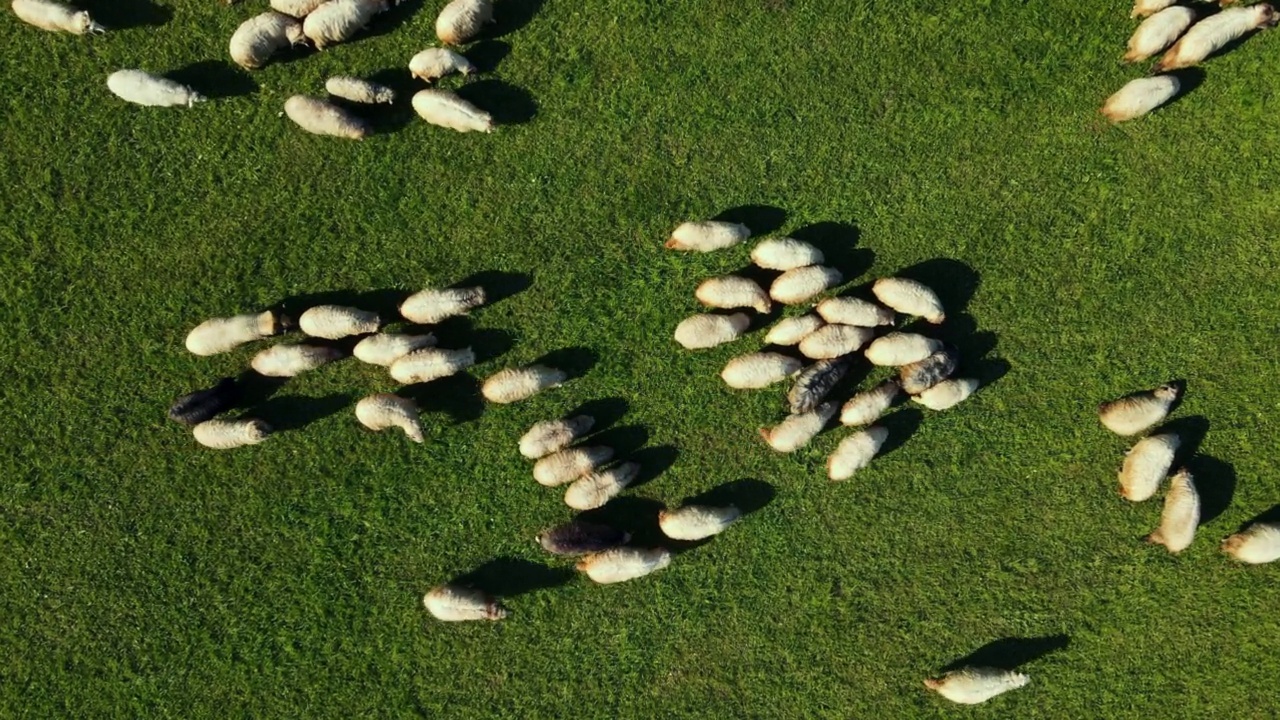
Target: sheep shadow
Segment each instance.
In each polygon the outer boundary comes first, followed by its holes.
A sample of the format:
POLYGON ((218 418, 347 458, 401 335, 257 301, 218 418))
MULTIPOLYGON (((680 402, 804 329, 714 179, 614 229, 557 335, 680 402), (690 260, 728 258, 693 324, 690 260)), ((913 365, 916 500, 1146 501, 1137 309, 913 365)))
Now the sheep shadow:
MULTIPOLYGON (((1160 384, 1163 385, 1170 385, 1177 388, 1177 397, 1169 407, 1168 414, 1173 414, 1181 405, 1185 399, 1187 384, 1186 379, 1175 379, 1160 384)), ((1130 399, 1149 395, 1157 386, 1153 386, 1147 388, 1136 390, 1120 396, 1112 398, 1106 400, 1099 406, 1130 399)))
POLYGON ((964 312, 968 304, 980 285, 980 276, 971 266, 957 260, 945 258, 937 258, 904 268, 892 275, 921 282, 933 290, 941 302, 947 316, 964 312))
POLYGON ((1070 643, 1070 637, 1064 634, 1050 636, 1027 638, 1012 637, 999 639, 989 643, 969 654, 950 663, 942 668, 943 673, 968 667, 989 667, 1006 670, 1015 670, 1054 652, 1066 649, 1070 643))
POLYGON ((922 423, 924 414, 921 410, 914 408, 902 408, 880 418, 875 424, 885 428, 888 433, 886 438, 876 457, 883 457, 901 448, 916 432, 922 423))
POLYGON ((455 92, 458 96, 489 114, 497 125, 502 126, 523 124, 529 122, 536 116, 538 108, 536 101, 528 91, 500 80, 487 79, 466 84, 455 92))
POLYGON ((497 6, 493 23, 482 32, 481 39, 491 39, 501 37, 516 31, 528 25, 542 8, 546 0, 505 0, 497 6))
POLYGON ((777 231, 784 223, 787 217, 786 211, 781 208, 765 205, 745 205, 730 208, 711 218, 716 221, 736 223, 744 225, 750 230, 752 236, 762 236, 777 231))
POLYGON ((1204 455, 1196 455, 1186 462, 1184 466, 1193 476, 1195 486, 1201 502, 1200 526, 1204 526, 1218 517, 1231 505, 1237 483, 1237 476, 1233 465, 1215 457, 1204 455))
POLYGON ((389 133, 407 127, 416 117, 411 102, 414 93, 427 87, 413 78, 405 67, 393 67, 373 72, 368 75, 369 80, 391 89, 395 95, 394 103, 379 105, 363 105, 357 111, 370 125, 376 133, 389 133))
POLYGON ((1257 515, 1239 526, 1236 532, 1241 532, 1258 523, 1280 523, 1280 504, 1277 504, 1257 515))
POLYGON ((321 397, 287 396, 273 398, 249 410, 245 415, 265 421, 276 432, 285 432, 300 429, 317 421, 335 414, 352 403, 353 395, 340 393, 321 397))
POLYGON ((396 392, 415 401, 421 413, 444 413, 456 424, 460 424, 478 419, 483 413, 485 405, 480 389, 480 382, 468 373, 458 373, 450 376, 425 383, 418 383, 404 386, 396 392))
POLYGON ((485 295, 484 307, 489 307, 528 289, 532 285, 533 276, 527 273, 490 270, 472 274, 448 287, 456 289, 467 288, 479 286, 484 289, 485 295))
POLYGON ((580 378, 596 365, 599 359, 599 355, 595 350, 585 347, 569 347, 547 353, 536 359, 531 363, 558 369, 564 372, 570 380, 580 378))
POLYGON ((370 39, 391 33, 406 23, 425 4, 425 0, 399 0, 399 3, 392 3, 392 7, 374 17, 365 31, 352 38, 351 42, 358 42, 365 39, 370 39))
POLYGON ((502 41, 490 39, 479 41, 462 53, 476 68, 476 72, 481 74, 494 72, 500 64, 511 52, 511 45, 502 41))
POLYGON ((166 75, 169 79, 192 88, 211 100, 249 95, 258 91, 259 86, 247 73, 230 63, 222 61, 205 60, 189 64, 166 75))
POLYGON ((1175 419, 1162 424, 1151 431, 1150 435, 1172 433, 1177 435, 1179 439, 1179 447, 1175 455, 1173 466, 1175 468, 1185 465, 1195 457, 1211 425, 1206 417, 1196 415, 1175 419))
POLYGON ((621 496, 613 499, 602 507, 581 513, 577 516, 585 521, 608 526, 630 533, 631 539, 628 544, 641 547, 667 547, 671 541, 661 531, 658 521, 658 513, 666 508, 663 503, 652 499, 633 496, 621 496))
POLYGON ((825 265, 840 270, 845 283, 868 272, 874 264, 875 254, 871 249, 856 249, 861 233, 855 223, 827 221, 809 225, 796 230, 790 236, 795 239, 806 242, 818 248, 823 253, 825 265))
POLYGON ((264 402, 270 398, 282 387, 287 383, 288 378, 265 376, 252 369, 246 369, 235 379, 238 390, 238 399, 235 406, 244 409, 249 408, 264 402))
POLYGON ((347 306, 377 313, 385 324, 400 320, 399 305, 409 296, 408 292, 396 289, 382 289, 370 291, 342 290, 311 293, 292 296, 280 301, 273 309, 281 313, 292 322, 296 323, 298 318, 303 312, 312 307, 329 304, 347 306))
POLYGON ((608 429, 621 419, 629 409, 629 403, 624 398, 604 398, 585 402, 564 415, 565 419, 583 415, 591 416, 594 421, 590 432, 595 433, 608 429))
POLYGON ((777 494, 776 487, 770 483, 754 479, 742 479, 725 483, 703 492, 683 499, 680 505, 688 505, 692 504, 714 506, 734 505, 746 516, 759 511, 773 501, 777 494))
MULTIPOLYGON (((1181 102, 1188 95, 1196 91, 1204 82, 1207 77, 1206 71, 1199 67, 1190 67, 1164 73, 1175 77, 1179 83, 1179 92, 1168 102, 1163 105, 1160 110, 1173 106, 1181 102)), ((1247 37, 1235 41, 1218 53, 1215 53, 1215 57, 1229 52, 1243 43, 1247 37)), ((1163 74, 1153 72, 1152 74, 1163 74)))
POLYGON ((566 567, 553 567, 540 563, 513 557, 499 557, 484 563, 475 569, 454 578, 452 583, 466 587, 476 588, 499 598, 512 597, 535 591, 562 586, 571 580, 574 574, 573 569, 566 567))
POLYGON ((636 425, 629 425, 616 427, 593 434, 587 444, 594 446, 603 446, 611 448, 614 452, 614 459, 623 461, 635 459, 630 456, 645 445, 648 439, 648 430, 644 426, 636 425))
POLYGON ((173 18, 174 12, 171 8, 145 0, 98 0, 84 3, 93 20, 103 25, 108 32, 139 27, 163 25, 173 18))
POLYGON ((640 449, 630 454, 630 460, 639 464, 640 468, 636 477, 628 488, 634 488, 651 482, 668 470, 675 462, 679 455, 679 449, 670 445, 661 445, 640 449))
POLYGON ((981 388, 993 384, 1005 376, 1012 366, 1005 360, 997 357, 988 357, 996 348, 999 338, 994 332, 977 330, 977 321, 969 314, 963 312, 948 316, 942 324, 934 325, 920 318, 901 328, 903 332, 915 333, 938 339, 957 351, 958 356, 957 377, 972 377, 978 379, 981 388))

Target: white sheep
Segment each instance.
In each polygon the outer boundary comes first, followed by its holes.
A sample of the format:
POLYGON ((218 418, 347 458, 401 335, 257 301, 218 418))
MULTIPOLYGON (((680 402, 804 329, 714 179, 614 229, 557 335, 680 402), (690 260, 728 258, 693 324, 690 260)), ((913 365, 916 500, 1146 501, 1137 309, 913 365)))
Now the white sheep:
POLYGON ((494 128, 492 117, 487 113, 449 91, 433 89, 424 89, 413 95, 412 104, 415 112, 428 123, 462 132, 476 131, 490 134, 494 128))
POLYGON ((1176 554, 1186 549, 1192 542, 1199 523, 1201 508, 1201 501, 1191 473, 1184 468, 1173 476, 1163 507, 1160 526, 1146 538, 1147 542, 1162 545, 1171 553, 1176 554))
POLYGON ((56 32, 66 32, 77 35, 83 35, 91 33, 100 34, 106 31, 103 26, 92 20, 88 12, 51 0, 12 0, 12 10, 19 19, 40 29, 56 32))
POLYGON ((938 340, 914 333, 893 332, 876 339, 865 349, 865 358, 874 365, 896 367, 921 361, 942 348, 943 344, 938 340))
POLYGON ((255 419, 221 420, 214 419, 200 423, 193 428, 193 435, 201 445, 214 449, 228 449, 261 443, 272 433, 271 427, 263 421, 255 419))
POLYGON ((600 584, 607 584, 627 581, 647 575, 667 567, 671 560, 671 552, 662 548, 644 548, 620 547, 589 555, 574 566, 577 570, 584 573, 593 581, 600 584))
POLYGON ((919 316, 932 324, 939 324, 945 321, 945 312, 941 302, 933 290, 921 282, 904 278, 891 277, 877 280, 873 285, 872 292, 881 303, 891 309, 907 315, 919 316))
POLYGON ((199 102, 204 102, 206 98, 185 85, 135 69, 121 69, 108 76, 107 84, 110 91, 125 101, 143 106, 160 107, 192 107, 199 102))
POLYGON ((337 305, 321 305, 307 309, 298 319, 298 324, 303 333, 313 337, 335 340, 350 336, 367 334, 377 332, 381 323, 377 313, 356 308, 337 305))
POLYGON ((417 404, 411 399, 388 393, 379 393, 362 398, 356 405, 355 412, 358 421, 365 427, 373 431, 379 431, 389 428, 400 428, 412 442, 420 443, 424 441, 422 428, 419 420, 417 404))
POLYGON ((342 358, 345 354, 340 350, 335 348, 298 344, 282 344, 261 351, 255 355, 251 362, 251 367, 260 374, 269 377, 293 377, 342 358))
POLYGON ((808 243, 791 238, 768 238, 756 244, 751 253, 751 260, 759 267, 772 270, 787 271, 811 265, 819 265, 825 261, 824 255, 819 249, 808 243))
POLYGON ((1228 8, 1193 25, 1182 37, 1153 67, 1153 72, 1163 72, 1197 65, 1235 40, 1255 30, 1274 26, 1280 18, 1275 9, 1266 2, 1242 7, 1228 8))
POLYGON ((382 366, 389 366, 396 360, 416 350, 436 346, 437 338, 432 334, 417 335, 390 333, 378 333, 363 339, 354 346, 353 354, 357 359, 370 364, 382 366))
POLYGON ((868 327, 877 327, 883 325, 892 325, 895 320, 894 312, 873 302, 854 297, 843 296, 824 299, 815 308, 825 322, 868 327))
POLYGON ((472 349, 468 347, 461 349, 425 348, 414 351, 392 362, 389 368, 391 377, 398 382, 408 384, 429 382, 454 375, 473 365, 476 359, 472 349))
POLYGON ((764 441, 774 450, 781 453, 790 453, 806 445, 822 431, 837 411, 836 403, 827 402, 820 404, 810 411, 788 416, 783 422, 772 428, 761 428, 759 432, 764 441))
POLYGON ((1157 75, 1132 80, 1108 98, 1101 109, 1101 113, 1113 124, 1141 117, 1173 99, 1181 89, 1180 81, 1172 75, 1157 75))
POLYGON ((592 416, 582 415, 570 418, 564 418, 539 422, 532 426, 519 440, 519 451, 523 457, 534 460, 539 459, 568 447, 574 440, 590 431, 596 422, 592 416))
POLYGON ((1122 58, 1124 62, 1140 62, 1165 49, 1177 40, 1196 20, 1198 13, 1196 9, 1184 6, 1174 6, 1161 11, 1153 15, 1140 24, 1128 42, 1128 51, 1122 58))
POLYGON ((590 473, 575 480, 565 491, 564 502, 568 507, 579 510, 592 510, 603 506, 619 494, 634 481, 638 475, 640 467, 636 462, 624 462, 606 470, 590 473))
POLYGON ((414 55, 409 62, 408 68, 412 76, 426 82, 431 83, 442 77, 455 73, 466 75, 473 75, 476 71, 475 66, 464 56, 454 51, 443 48, 429 48, 414 55))
POLYGON ((316 9, 327 2, 329 0, 270 0, 270 5, 273 10, 299 19, 304 18, 316 9))
POLYGON ((541 486, 554 487, 571 482, 594 471, 597 467, 613 458, 615 450, 606 446, 580 446, 562 450, 543 457, 536 462, 533 469, 533 477, 541 486))
POLYGON ((866 467, 877 454, 889 435, 885 427, 872 425, 843 439, 833 453, 829 456, 827 464, 829 479, 836 481, 847 480, 860 470, 866 467))
POLYGON ((454 622, 484 620, 497 621, 506 617, 508 613, 496 600, 478 588, 463 587, 451 584, 446 584, 434 588, 423 597, 424 606, 431 615, 441 621, 454 622))
POLYGON ((1118 475, 1121 496, 1132 502, 1142 502, 1152 497, 1157 491, 1173 465, 1177 451, 1181 444, 1181 438, 1175 433, 1164 433, 1143 438, 1127 452, 1118 475))
POLYGON ((525 367, 504 369, 486 379, 482 387, 482 395, 488 401, 501 404, 507 404, 527 399, 545 389, 558 387, 566 381, 567 375, 564 371, 540 365, 531 365, 525 367))
POLYGON ((953 407, 971 396, 978 388, 980 384, 978 380, 973 378, 948 378, 913 396, 913 401, 930 409, 940 411, 953 407))
POLYGON ((252 313, 222 318, 214 318, 201 323, 187 334, 185 345, 188 350, 197 356, 208 356, 229 351, 240 345, 281 333, 285 325, 284 319, 272 310, 260 313, 252 313))
POLYGON ((466 315, 471 310, 481 306, 486 302, 486 294, 482 286, 468 288, 426 289, 412 295, 402 302, 399 308, 401 316, 413 323, 435 324, 456 316, 466 315))
POLYGON ((722 532, 741 517, 741 512, 736 506, 730 505, 721 507, 697 505, 686 505, 674 510, 661 510, 658 515, 659 526, 664 535, 674 540, 695 541, 713 536, 722 532))
POLYGON ((395 91, 387 86, 350 76, 335 76, 327 79, 325 84, 326 90, 330 95, 353 102, 367 104, 393 104, 395 99, 395 91))
POLYGON ((390 8, 390 0, 329 0, 307 14, 303 24, 304 32, 318 50, 323 50, 328 46, 348 40, 366 27, 376 15, 390 8))
POLYGON ((287 100, 284 106, 285 113, 294 123, 309 133, 359 140, 367 136, 371 132, 367 123, 344 109, 328 101, 301 95, 294 95, 287 100))
POLYGON ((823 327, 824 323, 823 318, 810 313, 801 316, 782 319, 773 326, 765 336, 765 343, 770 344, 789 346, 796 345, 808 335, 823 327))
POLYGON ((479 34, 484 24, 493 22, 494 6, 492 0, 452 0, 441 11, 436 21, 435 28, 437 35, 442 42, 453 45, 460 45, 470 41, 479 34))
POLYGON ((818 360, 837 358, 857 351, 874 337, 875 331, 870 328, 839 324, 828 324, 803 338, 798 345, 799 352, 808 358, 818 360))
POLYGON ((302 25, 297 19, 278 12, 268 11, 247 20, 238 27, 229 42, 229 53, 234 62, 247 69, 258 69, 265 66, 271 55, 282 50, 305 42, 302 25))
POLYGON ((751 232, 749 228, 742 224, 720 221, 683 222, 673 230, 664 247, 668 249, 703 252, 709 252, 726 248, 736 245, 749 237, 751 232))
POLYGON ((674 338, 685 349, 706 349, 737 340, 750 326, 750 318, 744 313, 733 313, 727 315, 705 314, 694 315, 680 322, 675 329, 674 338))
POLYGON ((811 265, 786 271, 771 283, 769 294, 774 301, 790 305, 804 303, 821 293, 843 282, 843 274, 834 268, 818 265, 811 265))
POLYGON ((782 354, 766 352, 757 352, 733 358, 726 365, 721 373, 721 378, 729 387, 737 389, 759 389, 780 381, 800 371, 804 364, 798 359, 782 354))
POLYGON ((876 421, 893 403, 900 391, 900 386, 896 380, 889 379, 870 389, 856 394, 845 403, 841 410, 840 422, 844 425, 851 426, 867 425, 876 421))
POLYGON ((958 704, 972 705, 981 703, 1005 692, 1025 686, 1030 681, 1027 675, 1006 669, 985 667, 967 667, 947 672, 939 678, 931 678, 924 681, 925 687, 958 704))

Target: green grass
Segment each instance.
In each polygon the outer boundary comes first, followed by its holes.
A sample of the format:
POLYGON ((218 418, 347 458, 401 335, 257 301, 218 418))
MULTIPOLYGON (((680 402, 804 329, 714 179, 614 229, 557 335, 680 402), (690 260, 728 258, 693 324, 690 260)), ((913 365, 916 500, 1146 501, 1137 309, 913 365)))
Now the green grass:
MULTIPOLYGON (((1280 434, 1275 345, 1280 216, 1275 35, 1263 35, 1209 64, 1201 87, 1142 121, 1109 129, 1096 114, 1102 99, 1142 71, 1116 65, 1132 25, 1121 2, 840 3, 830 0, 545 2, 526 24, 481 48, 499 61, 482 93, 510 123, 490 136, 456 134, 395 113, 364 143, 307 136, 277 114, 293 92, 321 93, 328 74, 394 71, 433 40, 434 4, 409 3, 374 36, 245 76, 204 64, 193 75, 207 91, 251 89, 187 111, 128 107, 106 92, 105 75, 123 66, 166 72, 226 56, 226 38, 264 3, 172 0, 168 21, 88 39, 39 33, 0 12, 8 46, 3 67, 0 355, 4 360, 0 521, 0 715, 40 717, 943 717, 961 712, 921 688, 922 677, 998 638, 1067 636, 1067 646, 1024 665, 1032 686, 965 713, 974 717, 1267 718, 1280 714, 1276 567, 1237 568, 1217 552, 1217 540, 1280 500, 1273 462, 1280 434), (780 234, 827 222, 856 227, 857 250, 835 249, 868 279, 939 258, 964 271, 935 277, 945 298, 973 295, 951 321, 974 369, 1007 363, 1008 373, 956 410, 926 416, 910 440, 846 484, 828 484, 821 463, 844 433, 835 429, 792 457, 771 454, 754 431, 780 419, 782 391, 729 392, 717 377, 727 358, 759 347, 761 334, 705 353, 684 353, 669 338, 701 278, 745 265, 746 247, 701 257, 665 252, 660 244, 675 223, 744 205, 780 209, 780 234), (458 343, 474 328, 496 352, 475 369, 476 377, 570 347, 599 358, 578 380, 520 405, 477 409, 456 391, 426 414, 427 445, 360 431, 348 406, 362 394, 396 389, 379 369, 347 361, 290 381, 270 401, 280 417, 318 418, 254 448, 215 454, 163 417, 172 398, 244 368, 254 349, 203 359, 184 352, 182 338, 196 322, 320 292, 405 291, 492 271, 529 274, 529 287, 452 328, 458 343), (603 588, 581 579, 511 597, 507 622, 453 626, 432 622, 419 603, 427 588, 497 558, 550 566, 542 575, 568 574, 530 541, 539 529, 570 517, 557 492, 536 486, 514 443, 530 423, 606 397, 627 403, 614 434, 676 456, 668 469, 630 495, 668 504, 742 478, 771 484, 777 497, 742 523, 649 579, 603 588), (1175 377, 1190 381, 1179 417, 1207 420, 1203 483, 1219 496, 1235 477, 1232 501, 1176 559, 1137 540, 1158 522, 1158 501, 1130 507, 1116 497, 1114 474, 1126 445, 1093 419, 1096 402, 1175 377)), ((117 20, 145 2, 118 0, 117 20)))

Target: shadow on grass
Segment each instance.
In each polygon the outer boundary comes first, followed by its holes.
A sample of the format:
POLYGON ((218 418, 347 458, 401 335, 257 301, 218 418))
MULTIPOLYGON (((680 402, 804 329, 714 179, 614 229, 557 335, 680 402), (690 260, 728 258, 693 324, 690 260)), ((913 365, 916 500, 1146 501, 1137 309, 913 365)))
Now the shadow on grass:
POLYGON ((426 0, 401 0, 397 3, 393 0, 390 8, 374 17, 365 31, 359 33, 348 42, 358 42, 362 40, 375 38, 392 32, 404 25, 410 18, 424 6, 426 0))
POLYGON ((246 369, 236 379, 239 390, 239 398, 235 406, 242 408, 249 408, 264 402, 274 395, 278 390, 286 384, 287 378, 265 376, 252 369, 246 369))
MULTIPOLYGON (((1180 103, 1185 97, 1194 92, 1203 84, 1207 76, 1204 68, 1192 67, 1166 73, 1176 78, 1179 82, 1179 91, 1176 96, 1162 106, 1160 110, 1180 103)), ((1247 37, 1234 42, 1215 55, 1220 55, 1230 51, 1244 41, 1247 37)))
POLYGON ((459 373, 448 377, 435 380, 431 382, 408 385, 398 389, 396 393, 414 400, 422 413, 445 413, 457 424, 477 420, 484 412, 484 401, 480 391, 480 382, 468 373, 459 373))
POLYGON ((566 373, 568 379, 580 378, 588 372, 599 360, 599 355, 595 350, 585 347, 569 347, 547 353, 536 359, 530 364, 538 364, 561 370, 566 373))
POLYGON ((82 4, 90 13, 93 20, 103 25, 109 31, 148 26, 160 26, 172 19, 174 13, 172 9, 147 0, 90 0, 82 4))
POLYGON ((629 403, 624 398, 604 398, 585 402, 564 415, 565 418, 572 418, 581 415, 586 415, 593 418, 594 422, 588 435, 606 430, 618 422, 625 414, 629 408, 629 403))
POLYGON ((481 31, 480 39, 489 39, 501 37, 523 28, 529 24, 543 7, 545 0, 503 0, 496 4, 493 23, 481 31))
POLYGON ((946 672, 967 667, 989 667, 1007 670, 1015 670, 1054 652, 1062 650, 1069 646, 1070 638, 1064 634, 1050 636, 1030 638, 1013 637, 996 640, 985 645, 973 652, 946 665, 941 671, 946 672))
POLYGON ((1185 463, 1185 468, 1191 472, 1201 503, 1200 526, 1204 526, 1218 517, 1231 505, 1237 483, 1237 476, 1232 464, 1211 456, 1197 454, 1185 463))
POLYGON ((743 224, 750 229, 752 236, 762 236, 777 231, 785 222, 787 215, 786 211, 778 207, 763 205, 744 205, 728 209, 715 216, 712 220, 743 224))
POLYGON ((913 407, 907 407, 895 411, 883 417, 875 423, 885 428, 888 432, 887 438, 877 454, 877 457, 883 457, 901 448, 916 432, 923 421, 923 412, 913 407))
POLYGON ((938 258, 916 264, 895 272, 893 276, 915 280, 928 286, 935 292, 948 316, 960 314, 964 311, 980 284, 980 276, 971 266, 956 260, 945 258, 938 258))
POLYGON ((475 43, 462 54, 475 66, 477 73, 490 73, 495 71, 499 65, 511 52, 511 45, 503 41, 490 39, 475 43))
POLYGON ((458 289, 480 286, 485 290, 485 303, 482 307, 489 307, 528 289, 532 285, 533 276, 527 273, 490 270, 472 274, 448 287, 458 289))
POLYGON ((777 493, 775 486, 767 482, 754 479, 742 479, 725 483, 693 496, 686 497, 681 504, 686 505, 692 504, 714 506, 735 505, 745 516, 759 511, 773 501, 777 493))
POLYGON ((843 282, 848 282, 868 272, 874 264, 875 256, 873 250, 856 248, 861 232, 854 223, 828 221, 812 224, 794 231, 791 235, 794 239, 810 243, 822 251, 825 265, 839 270, 843 276, 843 282))
POLYGON ((632 453, 629 459, 639 464, 640 468, 635 479, 628 488, 638 487, 654 480, 669 469, 679 456, 679 451, 676 447, 669 445, 661 445, 641 449, 632 453))
POLYGON ((666 547, 669 540, 661 531, 658 522, 658 513, 665 508, 662 502, 651 499, 624 495, 613 499, 603 507, 581 513, 577 516, 586 521, 609 526, 630 533, 632 537, 629 544, 640 547, 666 547))
POLYGON ((610 447, 614 452, 614 459, 624 461, 633 459, 631 455, 644 446, 648 439, 649 432, 645 427, 638 425, 628 425, 613 428, 596 433, 590 437, 589 444, 610 447))
POLYGON ((321 397, 292 396, 276 397, 250 409, 245 415, 263 420, 271 426, 274 432, 284 432, 300 429, 312 423, 337 413, 354 402, 351 394, 333 394, 321 397))
POLYGON ((190 64, 167 74, 169 79, 192 88, 211 100, 225 98, 250 95, 260 88, 247 72, 228 62, 211 60, 205 60, 190 64))
POLYGON ((1172 433, 1177 435, 1180 443, 1174 459, 1172 467, 1176 468, 1188 464, 1197 453, 1208 431, 1210 424, 1207 418, 1198 415, 1184 417, 1169 421, 1151 430, 1150 435, 1172 433))
POLYGON ((1259 523, 1267 523, 1280 524, 1280 503, 1268 509, 1239 526, 1236 532, 1241 532, 1253 525, 1259 523))
POLYGON ((458 96, 489 114, 496 125, 501 126, 524 124, 532 120, 537 114, 538 106, 532 95, 524 89, 503 81, 494 79, 488 79, 466 84, 455 91, 458 96))
POLYGON ((573 569, 566 567, 556 568, 532 561, 509 557, 500 557, 486 562, 477 568, 455 578, 452 582, 461 586, 474 587, 499 598, 512 597, 539 590, 562 586, 571 580, 574 574, 573 569))

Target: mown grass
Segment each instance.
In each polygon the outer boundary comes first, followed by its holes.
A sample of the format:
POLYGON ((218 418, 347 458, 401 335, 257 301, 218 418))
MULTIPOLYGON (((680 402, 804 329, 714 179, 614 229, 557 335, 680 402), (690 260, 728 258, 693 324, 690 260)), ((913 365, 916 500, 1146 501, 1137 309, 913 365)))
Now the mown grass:
POLYGON ((1032 686, 965 713, 985 717, 1274 717, 1278 642, 1273 567, 1236 568, 1217 552, 1216 540, 1280 501, 1272 460, 1277 450, 1277 230, 1275 37, 1264 35, 1209 63, 1199 88, 1143 121, 1108 129, 1096 114, 1102 99, 1140 71, 1115 64, 1132 26, 1118 3, 751 2, 542 4, 527 7, 477 51, 492 69, 470 91, 508 123, 490 136, 452 134, 393 110, 361 144, 308 136, 277 115, 290 93, 321 93, 325 76, 340 72, 389 78, 433 38, 434 5, 409 0, 367 38, 246 75, 224 67, 229 34, 264 3, 103 1, 103 22, 154 21, 90 39, 38 33, 3 13, 3 234, 0 354, 7 360, 0 431, 9 465, 0 484, 0 705, 5 716, 856 717, 949 716, 959 711, 922 689, 921 678, 999 638, 1030 638, 1032 686), (996 381, 955 411, 924 415, 908 441, 844 485, 826 482, 821 463, 844 433, 832 430, 795 456, 774 456, 754 434, 781 417, 781 392, 730 393, 716 376, 727 358, 758 347, 761 335, 704 353, 681 352, 669 339, 700 278, 746 265, 745 247, 709 256, 672 255, 660 243, 677 222, 746 207, 785 234, 813 227, 854 276, 849 286, 931 261, 970 365, 996 381), (395 388, 378 369, 348 361, 290 381, 268 402, 289 429, 256 449, 207 452, 163 415, 173 397, 244 368, 253 350, 199 359, 182 350, 183 335, 200 320, 326 293, 380 298, 485 272, 527 276, 527 288, 449 328, 458 343, 478 332, 492 351, 473 376, 563 350, 586 371, 570 385, 514 407, 479 407, 460 386, 427 402, 428 444, 360 431, 349 408, 360 395, 395 388), (744 479, 772 487, 745 522, 650 578, 616 587, 594 587, 539 551, 532 535, 570 515, 557 494, 534 484, 514 442, 530 423, 600 399, 624 410, 610 432, 667 467, 621 505, 638 513, 744 479), (1129 507, 1116 496, 1113 473, 1126 446, 1093 419, 1096 402, 1172 378, 1189 380, 1179 416, 1204 426, 1202 482, 1224 507, 1180 558, 1137 541, 1157 523, 1158 503, 1129 507), (502 583, 551 585, 509 598, 505 623, 444 626, 426 616, 419 598, 428 587, 496 560, 502 583), (175 72, 216 98, 189 112, 128 107, 106 92, 105 75, 121 66, 175 72))

